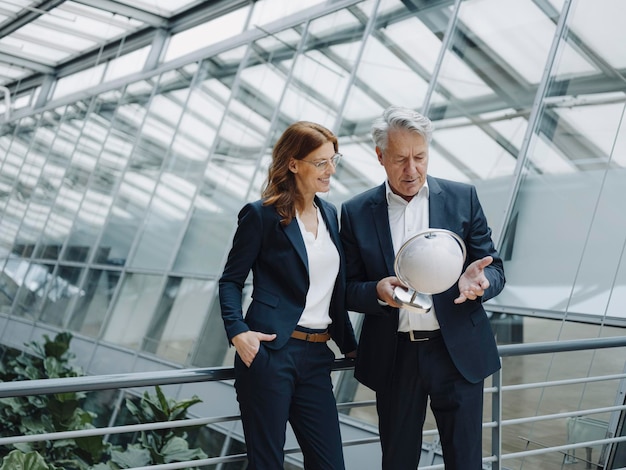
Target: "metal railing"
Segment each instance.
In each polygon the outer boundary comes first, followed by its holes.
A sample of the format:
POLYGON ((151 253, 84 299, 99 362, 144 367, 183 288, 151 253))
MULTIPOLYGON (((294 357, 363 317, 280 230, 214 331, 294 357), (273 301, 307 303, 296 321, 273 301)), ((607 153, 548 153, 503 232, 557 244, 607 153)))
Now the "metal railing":
MULTIPOLYGON (((607 381, 622 380, 626 378, 626 373, 598 376, 591 376, 569 379, 510 385, 503 385, 502 378, 502 369, 492 376, 492 387, 484 390, 492 393, 492 421, 483 425, 492 428, 492 455, 482 461, 492 463, 492 470, 501 470, 505 468, 501 465, 503 461, 557 452, 562 453, 579 448, 584 448, 626 441, 626 437, 615 437, 592 440, 579 440, 578 442, 555 446, 545 446, 541 448, 516 452, 504 453, 502 449, 502 429, 515 424, 526 423, 536 423, 565 418, 573 418, 599 413, 614 412, 618 413, 626 409, 625 404, 589 409, 577 409, 572 411, 518 418, 514 419, 503 419, 502 415, 503 405, 503 395, 507 392, 518 390, 543 389, 549 387, 607 381)), ((626 346, 626 337, 598 338, 538 343, 503 345, 498 347, 500 357, 507 357, 589 350, 593 350, 622 347, 626 346)))
MULTIPOLYGON (((624 403, 585 409, 578 409, 549 414, 503 419, 503 395, 507 392, 606 381, 620 381, 626 378, 626 373, 598 376, 579 377, 550 381, 505 385, 501 382, 503 369, 492 376, 492 387, 485 387, 485 393, 491 395, 491 421, 483 422, 483 428, 491 429, 491 455, 483 459, 484 464, 494 470, 504 470, 503 461, 551 453, 566 455, 570 451, 626 441, 626 436, 583 440, 561 445, 546 446, 536 449, 513 452, 503 452, 502 431, 505 427, 523 423, 541 423, 557 419, 584 420, 590 415, 602 413, 621 413, 626 407, 624 403)), ((235 377, 231 367, 211 368, 187 369, 152 372, 116 374, 0 383, 0 398, 29 396, 70 392, 81 392, 230 380, 235 377)), ((72 431, 5 437, 0 439, 0 445, 107 435, 151 430, 214 424, 238 420, 238 414, 173 421, 105 427, 72 431)), ((526 356, 539 354, 617 348, 626 346, 626 336, 538 343, 532 343, 498 346, 500 357, 526 356)), ((239 461, 246 459, 245 453, 190 461, 134 468, 129 470, 169 470, 239 461)), ((378 438, 374 436, 370 438, 346 440, 344 446, 362 445, 377 442, 378 438)), ((343 409, 374 405, 373 401, 338 403, 338 408, 343 409)), ((354 362, 346 359, 337 359, 333 370, 351 370, 354 362)), ((444 469, 443 464, 419 467, 424 470, 444 469)), ((286 449, 286 454, 299 453, 299 448, 286 449)), ((437 435, 436 430, 428 430, 423 434, 430 436, 437 435)))

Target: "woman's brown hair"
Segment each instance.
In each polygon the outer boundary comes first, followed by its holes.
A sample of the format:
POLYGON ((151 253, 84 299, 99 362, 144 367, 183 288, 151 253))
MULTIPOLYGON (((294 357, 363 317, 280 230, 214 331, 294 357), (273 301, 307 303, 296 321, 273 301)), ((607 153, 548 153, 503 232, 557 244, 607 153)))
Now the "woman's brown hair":
POLYGON ((290 158, 301 160, 327 142, 332 142, 336 153, 338 149, 338 143, 337 138, 330 130, 316 123, 305 121, 298 121, 289 126, 280 137, 273 148, 272 161, 268 170, 268 176, 262 194, 264 205, 274 204, 281 219, 281 224, 288 225, 296 214, 296 203, 300 201, 302 196, 298 192, 294 175, 289 169, 290 158))

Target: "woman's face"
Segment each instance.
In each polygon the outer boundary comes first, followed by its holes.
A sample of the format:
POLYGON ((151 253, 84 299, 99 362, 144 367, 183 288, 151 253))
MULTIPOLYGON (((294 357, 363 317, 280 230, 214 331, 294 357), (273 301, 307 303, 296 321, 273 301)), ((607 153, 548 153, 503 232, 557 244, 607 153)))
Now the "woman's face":
POLYGON ((295 176, 296 184, 300 193, 304 196, 313 196, 317 193, 324 192, 328 192, 330 188, 330 178, 335 172, 335 164, 333 158, 335 154, 334 146, 332 142, 327 142, 300 160, 293 159, 290 163, 290 170, 295 176))

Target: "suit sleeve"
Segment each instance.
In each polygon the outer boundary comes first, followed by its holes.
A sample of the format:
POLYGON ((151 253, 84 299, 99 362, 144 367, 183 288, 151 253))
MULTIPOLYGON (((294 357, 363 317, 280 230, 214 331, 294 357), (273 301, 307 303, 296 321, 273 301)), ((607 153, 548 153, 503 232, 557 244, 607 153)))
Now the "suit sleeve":
POLYGON ((493 262, 485 268, 485 274, 491 286, 486 290, 482 298, 483 301, 489 300, 499 294, 505 286, 505 279, 503 262, 493 243, 491 230, 488 225, 487 220, 480 203, 477 195, 476 188, 472 187, 471 193, 472 207, 472 226, 470 231, 468 247, 468 264, 476 260, 481 259, 486 256, 493 256, 493 262))
POLYGON ((262 221, 260 215, 254 208, 253 204, 247 204, 241 210, 238 217, 238 225, 222 276, 219 281, 219 297, 222 317, 229 342, 241 332, 250 331, 244 320, 242 306, 242 295, 245 282, 256 260, 261 248, 262 221))
POLYGON ((363 259, 361 247, 354 230, 354 225, 351 219, 353 214, 345 204, 341 207, 341 227, 340 232, 342 244, 346 258, 346 306, 348 310, 368 314, 386 315, 392 312, 393 308, 379 304, 376 287, 380 278, 370 279, 368 273, 368 267, 363 259))

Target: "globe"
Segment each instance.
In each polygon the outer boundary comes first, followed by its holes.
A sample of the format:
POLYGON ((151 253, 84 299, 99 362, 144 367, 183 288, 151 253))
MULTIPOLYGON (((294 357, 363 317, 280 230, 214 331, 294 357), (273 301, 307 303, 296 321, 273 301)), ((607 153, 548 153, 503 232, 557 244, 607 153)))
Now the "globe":
POLYGON ((448 289, 457 282, 462 272, 466 256, 466 248, 462 239, 456 233, 443 229, 429 229, 419 233, 408 240, 400 247, 395 259, 395 267, 396 275, 404 284, 415 292, 406 291, 402 292, 396 288, 398 300, 404 303, 416 303, 415 307, 426 311, 430 310, 430 305, 419 305, 427 301, 422 294, 438 294, 448 289))

